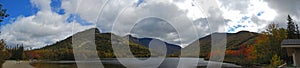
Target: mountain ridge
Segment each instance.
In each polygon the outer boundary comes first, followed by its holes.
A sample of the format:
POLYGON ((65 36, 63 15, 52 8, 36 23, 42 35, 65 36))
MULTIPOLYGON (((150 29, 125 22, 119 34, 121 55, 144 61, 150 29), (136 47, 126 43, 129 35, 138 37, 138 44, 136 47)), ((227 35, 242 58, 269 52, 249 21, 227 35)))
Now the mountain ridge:
MULTIPOLYGON (((72 36, 91 30, 95 30, 95 44, 97 45, 96 49, 97 47, 99 57, 106 58, 113 58, 115 57, 111 45, 111 36, 116 36, 119 38, 123 39, 123 41, 127 39, 125 38, 128 37, 129 41, 129 45, 132 52, 135 56, 136 57, 150 57, 149 44, 151 40, 156 39, 154 38, 139 38, 128 35, 124 37, 119 36, 115 35, 112 33, 102 33, 96 28, 91 28, 75 34, 63 40, 57 42, 51 45, 46 46, 39 49, 36 49, 36 51, 41 50, 65 50, 63 49, 70 50, 70 53, 73 47, 71 46, 72 42, 72 36)), ((196 41, 193 42, 199 42, 200 44, 200 57, 207 57, 207 55, 210 51, 211 45, 211 35, 220 34, 226 34, 227 36, 227 49, 238 49, 241 45, 242 44, 251 44, 255 42, 253 42, 259 34, 259 33, 252 32, 246 31, 239 31, 241 32, 233 33, 214 33, 200 38, 196 41)), ((157 39, 158 40, 165 43, 167 46, 167 52, 168 56, 173 57, 178 57, 180 54, 180 50, 184 49, 177 45, 168 43, 161 40, 157 39)), ((63 59, 67 59, 65 58, 60 58, 63 59)), ((71 53, 69 56, 72 55, 71 53)))
POLYGON ((131 35, 126 35, 128 36, 124 36, 129 38, 129 41, 135 42, 140 44, 141 45, 142 45, 149 48, 149 44, 151 41, 152 40, 156 39, 157 40, 165 43, 165 44, 167 48, 167 54, 170 54, 180 50, 181 48, 179 45, 173 44, 163 41, 159 39, 153 38, 138 38, 131 35))

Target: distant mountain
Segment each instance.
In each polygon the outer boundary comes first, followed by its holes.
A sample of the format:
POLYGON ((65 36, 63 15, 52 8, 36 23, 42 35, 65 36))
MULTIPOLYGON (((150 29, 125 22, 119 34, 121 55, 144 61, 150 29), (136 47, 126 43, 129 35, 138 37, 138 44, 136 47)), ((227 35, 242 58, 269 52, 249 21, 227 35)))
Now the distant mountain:
MULTIPOLYGON (((252 32, 246 31, 239 31, 241 32, 233 33, 214 33, 206 36, 199 39, 199 41, 193 41, 195 42, 199 42, 200 50, 200 57, 204 58, 207 57, 208 54, 211 50, 211 36, 214 35, 223 35, 223 34, 227 35, 227 41, 226 48, 232 50, 238 50, 241 46, 242 44, 249 45, 255 43, 256 38, 258 37, 259 33, 252 32)), ((178 56, 180 52, 177 52, 172 55, 176 55, 178 56)), ((189 46, 186 47, 182 49, 190 48, 189 47, 189 46)))
MULTIPOLYGON (((152 40, 155 38, 140 38, 134 37, 130 35, 127 35, 129 36, 125 36, 129 38, 129 41, 131 41, 139 44, 145 46, 149 48, 149 44, 151 41, 152 40)), ((167 54, 171 54, 176 52, 180 50, 181 48, 179 45, 171 44, 158 39, 155 39, 165 43, 167 48, 167 54)))
MULTIPOLYGON (((79 32, 73 35, 79 35, 83 33, 88 31, 95 30, 95 39, 96 47, 98 54, 99 58, 114 58, 115 56, 113 52, 112 46, 111 43, 111 36, 116 37, 119 42, 124 42, 124 39, 125 41, 127 36, 129 39, 129 46, 132 53, 135 57, 150 57, 151 55, 148 47, 150 42, 154 38, 140 38, 134 37, 130 35, 123 37, 118 36, 111 33, 100 33, 98 29, 94 28, 93 29, 89 29, 81 32, 79 32)), ((193 41, 195 42, 199 42, 200 44, 200 57, 207 57, 208 53, 210 52, 211 46, 211 36, 213 35, 226 34, 227 36, 227 49, 234 50, 238 50, 241 46, 242 44, 246 44, 246 45, 255 43, 256 38, 260 34, 256 33, 247 31, 239 31, 241 32, 233 33, 214 33, 210 35, 208 35, 199 39, 199 41, 193 41)), ((57 42, 51 45, 46 46, 39 49, 33 50, 31 51, 37 52, 42 59, 63 60, 68 59, 66 60, 72 59, 74 58, 72 53, 72 36, 69 37, 63 40, 57 42), (53 56, 56 58, 49 58, 50 57, 48 56, 53 57, 53 56), (49 57, 48 58, 44 58, 47 57, 49 57), (48 54, 43 54, 46 53, 48 54)), ((164 42, 167 46, 167 52, 168 56, 172 56, 175 57, 180 55, 180 50, 189 48, 189 46, 182 48, 180 46, 172 44, 160 40, 158 41, 164 42)), ((156 55, 160 53, 159 52, 155 53, 156 55)), ((87 47, 90 45, 83 45, 87 47)))
MULTIPOLYGON (((37 52, 40 56, 47 57, 54 57, 54 56, 57 58, 41 58, 44 59, 65 60, 65 59, 69 60, 75 58, 73 57, 72 46, 72 36, 69 37, 63 40, 57 42, 51 45, 46 46, 39 49, 32 50, 32 51, 37 52), (44 56, 44 54, 42 54, 46 52, 50 52, 46 54, 50 54, 48 56, 44 56)), ((86 31, 79 32, 73 35, 79 35, 89 31, 95 30, 95 40, 96 48, 98 51, 98 56, 101 58, 114 58, 115 56, 113 52, 111 41, 111 36, 116 37, 118 42, 121 43, 126 39, 110 33, 100 33, 98 29, 94 28, 91 29, 85 30, 86 31)), ((129 46, 132 53, 135 57, 150 57, 150 52, 148 48, 135 42, 129 41, 129 46)), ((90 47, 89 44, 85 44, 87 45, 83 45, 82 47, 90 47)), ((127 54, 124 54, 125 58, 127 54)))

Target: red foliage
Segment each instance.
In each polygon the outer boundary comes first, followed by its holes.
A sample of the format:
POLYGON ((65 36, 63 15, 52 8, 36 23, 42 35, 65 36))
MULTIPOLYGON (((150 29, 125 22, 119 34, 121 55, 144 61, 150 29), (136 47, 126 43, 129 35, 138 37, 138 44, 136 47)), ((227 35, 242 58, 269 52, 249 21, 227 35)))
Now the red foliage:
POLYGON ((241 56, 242 54, 241 55, 241 50, 226 50, 225 54, 227 55, 236 56, 241 56))
POLYGON ((38 58, 40 57, 38 53, 34 51, 30 51, 26 53, 28 57, 37 59, 38 58))
MULTIPOLYGON (((244 43, 239 49, 240 50, 226 50, 225 52, 225 56, 235 57, 239 57, 246 60, 246 61, 250 61, 254 59, 256 59, 257 55, 256 57, 256 54, 254 54, 255 49, 254 46, 251 45, 247 47, 244 43), (245 58, 242 58, 243 57, 245 58)), ((212 56, 210 55, 215 55, 220 54, 220 51, 215 51, 217 52, 212 52, 208 53, 208 57, 212 56)))
POLYGON ((257 55, 253 53, 255 52, 254 46, 249 46, 246 51, 248 53, 244 55, 246 55, 246 60, 249 61, 255 59, 256 59, 257 55))
POLYGON ((255 56, 254 51, 255 50, 253 46, 246 47, 246 46, 244 43, 240 48, 239 50, 226 50, 225 54, 227 55, 225 56, 238 57, 242 57, 242 56, 246 58, 246 60, 251 60, 256 58, 256 54, 255 56))

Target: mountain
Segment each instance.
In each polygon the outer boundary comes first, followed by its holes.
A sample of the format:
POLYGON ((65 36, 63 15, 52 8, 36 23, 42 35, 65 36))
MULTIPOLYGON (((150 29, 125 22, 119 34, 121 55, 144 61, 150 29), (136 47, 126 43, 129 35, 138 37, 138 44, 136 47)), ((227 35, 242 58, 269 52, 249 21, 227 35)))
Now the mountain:
MULTIPOLYGON (((247 45, 251 45, 251 44, 255 43, 256 38, 258 37, 259 33, 252 32, 246 31, 239 31, 241 32, 233 33, 214 33, 201 38, 196 41, 195 41, 192 43, 199 42, 200 50, 200 57, 205 58, 207 58, 208 54, 209 52, 210 54, 211 48, 211 36, 214 35, 214 36, 223 35, 225 34, 227 36, 226 41, 227 41, 226 48, 228 50, 236 50, 240 49, 240 48, 243 44, 247 45)), ((177 52, 171 55, 175 56, 173 55, 177 56, 181 53, 179 52, 177 52)), ((188 46, 184 48, 181 48, 183 49, 181 50, 190 48, 192 47, 188 46)))
MULTIPOLYGON (((86 32, 95 30, 95 42, 98 55, 101 58, 114 58, 115 56, 113 52, 112 46, 111 43, 111 37, 116 37, 118 42, 119 43, 123 43, 126 39, 127 36, 129 40, 129 46, 132 53, 135 57, 150 57, 151 55, 148 47, 151 40, 155 40, 152 38, 140 38, 134 37, 130 35, 123 37, 118 36, 111 33, 100 33, 98 29, 94 28, 93 28, 74 34, 73 36, 83 34, 86 32)), ((201 38, 200 37, 198 41, 193 41, 195 42, 199 42, 200 44, 200 54, 199 56, 203 58, 207 57, 210 52, 211 46, 211 36, 214 35, 226 34, 227 36, 227 43, 226 48, 232 50, 238 50, 241 46, 242 44, 246 44, 246 45, 255 43, 256 38, 260 34, 256 33, 247 31, 239 31, 241 32, 233 33, 214 33, 201 38)), ((39 55, 34 57, 37 58, 43 59, 58 60, 70 60, 74 59, 73 53, 72 40, 72 36, 71 36, 63 40, 57 42, 51 45, 46 46, 39 49, 32 50, 27 52, 34 52, 39 55)), ((191 46, 188 46, 184 48, 182 48, 177 45, 171 44, 160 40, 158 41, 164 42, 167 46, 167 52, 168 56, 177 57, 180 55, 180 50, 191 48, 191 46)), ((154 55, 158 55, 161 53, 157 52, 156 52, 152 54, 154 55)), ((85 47, 89 48, 89 47, 88 43, 87 45, 82 45, 85 47)), ((122 56, 126 57, 127 53, 122 56)), ((86 51, 84 52, 88 52, 90 51, 86 51)))
MULTIPOLYGON (((63 40, 57 42, 51 45, 46 46, 39 49, 37 49, 27 52, 34 52, 38 54, 38 57, 34 57, 37 58, 43 59, 58 60, 73 60, 74 58, 73 53, 72 40, 72 35, 69 37, 63 40)), ((118 39, 113 39, 117 41, 117 43, 123 43, 125 39, 125 38, 109 33, 100 33, 98 29, 94 28, 93 28, 74 34, 73 36, 78 35, 84 35, 84 33, 91 31, 95 31, 95 42, 98 55, 101 58, 114 58, 115 56, 112 47, 111 41, 111 37, 115 37, 118 39)), ((149 50, 147 47, 143 46, 138 43, 129 41, 129 46, 132 53, 135 57, 148 57, 151 55, 149 50)), ((79 47, 91 48, 92 47, 88 45, 90 44, 86 44, 84 45, 79 47)), ((127 54, 122 55, 122 56, 126 57, 127 54)), ((86 52, 91 52, 89 51, 83 51, 86 52)))
MULTIPOLYGON (((153 38, 140 38, 134 37, 130 35, 127 35, 129 36, 125 36, 129 38, 129 41, 131 41, 139 44, 149 48, 149 43, 152 42, 150 41, 155 39, 153 38)), ((158 41, 163 42, 166 44, 167 52, 167 54, 171 54, 176 52, 180 50, 182 48, 178 45, 172 44, 165 42, 161 40, 158 41)), ((158 40, 157 38, 156 40, 158 40)))

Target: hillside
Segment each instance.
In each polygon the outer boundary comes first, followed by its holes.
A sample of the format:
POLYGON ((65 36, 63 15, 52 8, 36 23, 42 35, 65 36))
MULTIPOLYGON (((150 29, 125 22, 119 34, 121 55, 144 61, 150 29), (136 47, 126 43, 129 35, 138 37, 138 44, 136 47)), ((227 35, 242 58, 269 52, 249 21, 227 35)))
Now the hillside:
MULTIPOLYGON (((134 37, 130 35, 126 36, 130 38, 128 39, 133 42, 137 43, 146 47, 149 47, 149 44, 152 39, 153 41, 153 38, 140 38, 134 37)), ((171 54, 176 52, 180 50, 182 48, 180 46, 173 44, 168 43, 161 40, 158 40, 165 43, 167 48, 167 54, 171 54)))
MULTIPOLYGON (((57 60, 71 60, 75 57, 73 57, 72 44, 72 36, 69 37, 63 40, 57 42, 51 45, 46 46, 39 49, 33 50, 28 52, 34 52, 38 54, 39 56, 34 58, 46 59, 57 60)), ((101 58, 114 58, 115 56, 113 53, 113 51, 111 43, 111 36, 116 37, 117 37, 119 42, 124 42, 124 38, 120 37, 110 33, 100 33, 98 29, 92 28, 94 29, 89 29, 85 31, 74 34, 73 36, 76 35, 78 35, 88 31, 95 30, 95 40, 96 48, 98 51, 98 56, 101 58)), ((147 47, 140 45, 137 43, 129 41, 129 46, 132 53, 135 57, 149 57, 150 55, 149 49, 147 47)), ((84 47, 89 47, 88 43, 87 45, 84 45, 84 47)))
MULTIPOLYGON (((151 56, 150 51, 149 53, 148 45, 151 40, 154 40, 151 38, 139 38, 133 37, 129 35, 125 37, 121 37, 115 35, 110 33, 100 33, 98 29, 93 28, 85 31, 74 34, 75 35, 83 33, 87 31, 94 30, 96 31, 95 38, 96 48, 98 51, 98 56, 101 58, 114 58, 115 56, 113 52, 112 46, 111 43, 111 36, 119 38, 118 39, 118 41, 123 42, 126 38, 127 37, 129 37, 129 46, 131 50, 133 55, 137 57, 147 57, 151 56)), ((46 59, 51 59, 56 58, 53 60, 71 60, 75 57, 73 57, 72 36, 69 37, 51 45, 46 46, 42 48, 30 51, 31 52, 35 52, 39 54, 39 58, 46 59), (48 53, 47 55, 44 53, 48 53)), ((241 31, 237 33, 225 33, 227 36, 227 50, 239 50, 243 44, 245 45, 252 44, 254 43, 256 39, 259 34, 257 33, 245 31, 241 31)), ((203 58, 207 58, 211 48, 211 35, 207 35, 207 36, 200 38, 199 41, 194 41, 200 43, 200 54, 199 56, 203 58)), ((181 47, 177 46, 178 45, 171 44, 164 42, 167 46, 167 55, 175 57, 180 55, 180 53, 181 47)), ((223 33, 213 33, 212 35, 225 34, 223 33)), ((85 45, 86 48, 89 45, 85 45)), ((189 49, 189 46, 185 47, 189 49)), ((159 52, 155 53, 158 54, 158 53, 159 52)))
MULTIPOLYGON (((258 36, 260 34, 256 33, 247 31, 239 31, 241 32, 233 33, 214 33, 210 35, 208 35, 199 39, 200 40, 194 42, 199 42, 200 46, 200 57, 205 58, 207 58, 209 53, 210 53, 211 49, 211 35, 213 35, 226 34, 227 36, 227 42, 226 46, 227 50, 239 50, 243 44, 247 45, 249 44, 253 44, 258 36)), ((177 53, 172 54, 172 56, 178 56, 180 52, 175 52, 177 53)), ((188 46, 182 49, 188 48, 190 47, 188 46)))

